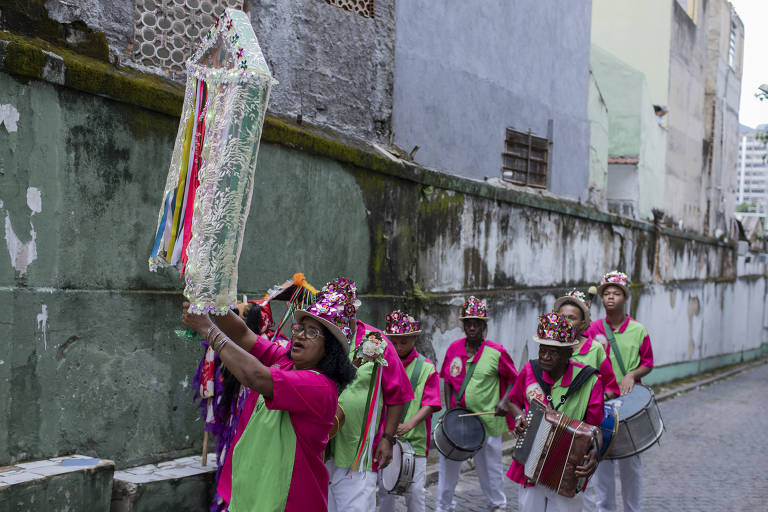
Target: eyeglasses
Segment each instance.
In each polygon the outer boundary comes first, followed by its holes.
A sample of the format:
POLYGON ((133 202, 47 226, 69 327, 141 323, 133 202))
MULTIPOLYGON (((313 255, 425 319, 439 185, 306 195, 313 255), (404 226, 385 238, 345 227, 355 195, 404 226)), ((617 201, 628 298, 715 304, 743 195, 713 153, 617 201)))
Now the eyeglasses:
POLYGON ((306 327, 300 324, 293 324, 291 327, 291 334, 294 336, 298 336, 303 333, 305 339, 312 340, 316 339, 322 335, 322 331, 320 329, 313 327, 306 327))

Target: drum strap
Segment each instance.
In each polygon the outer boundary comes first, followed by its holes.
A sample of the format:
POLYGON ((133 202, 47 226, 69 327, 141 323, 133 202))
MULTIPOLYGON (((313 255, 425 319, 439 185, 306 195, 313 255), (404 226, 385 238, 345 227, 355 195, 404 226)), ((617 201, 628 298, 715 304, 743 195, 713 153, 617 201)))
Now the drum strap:
POLYGON ((455 399, 458 407, 460 406, 460 402, 465 393, 467 387, 471 379, 475 369, 477 363, 468 361, 466 364, 466 373, 460 389, 458 394, 454 394, 455 399))
POLYGON ((603 323, 604 329, 610 345, 611 349, 616 356, 616 359, 618 363, 623 375, 627 373, 620 351, 619 351, 613 330, 607 322, 605 318, 603 318, 603 323))
MULTIPOLYGON (((414 368, 410 377, 410 381, 411 387, 415 396, 416 392, 416 386, 417 386, 422 368, 425 361, 425 357, 421 354, 419 354, 415 363, 414 368)), ((410 407, 414 400, 411 400, 404 408, 401 420, 400 421, 401 425, 404 422, 410 407)))
POLYGON ((566 400, 580 389, 592 375, 598 373, 598 370, 593 367, 588 365, 581 369, 579 373, 573 378, 566 392, 560 399, 560 403, 556 406, 552 403, 551 390, 550 384, 544 382, 542 370, 538 359, 530 361, 534 376, 544 392, 549 406, 557 410, 566 402, 566 400))

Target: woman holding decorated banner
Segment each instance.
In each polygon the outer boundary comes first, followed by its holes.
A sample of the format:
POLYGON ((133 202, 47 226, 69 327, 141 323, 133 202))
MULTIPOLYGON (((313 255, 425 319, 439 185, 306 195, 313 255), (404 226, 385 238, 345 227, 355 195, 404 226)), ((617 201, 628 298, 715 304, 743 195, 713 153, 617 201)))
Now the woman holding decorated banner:
POLYGON ((231 490, 219 488, 219 493, 229 501, 229 510, 233 512, 252 511, 282 511, 327 510, 329 476, 322 459, 336 412, 338 394, 354 379, 355 371, 347 356, 352 331, 345 311, 346 303, 324 295, 313 305, 295 314, 297 322, 291 329, 291 343, 287 349, 251 332, 241 318, 233 312, 217 317, 215 325, 208 316, 188 313, 189 303, 184 303, 182 320, 185 325, 195 330, 211 344, 221 360, 240 382, 260 395, 241 435, 236 439, 232 459, 231 490), (317 314, 317 305, 323 305, 324 314, 317 314))

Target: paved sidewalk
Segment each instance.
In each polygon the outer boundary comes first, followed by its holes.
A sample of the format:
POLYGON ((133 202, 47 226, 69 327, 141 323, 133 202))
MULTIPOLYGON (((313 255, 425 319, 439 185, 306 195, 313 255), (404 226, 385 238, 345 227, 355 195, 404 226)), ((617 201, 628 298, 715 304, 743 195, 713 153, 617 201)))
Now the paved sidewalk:
MULTIPOLYGON (((687 512, 744 510, 755 511, 768 511, 768 396, 764 390, 768 379, 768 364, 758 364, 743 372, 659 402, 666 429, 659 446, 654 446, 643 454, 643 510, 647 512, 664 511, 687 512)), ((462 474, 456 493, 456 511, 485 512, 489 507, 479 486, 476 472, 472 470, 462 474)), ((505 478, 505 490, 511 511, 517 511, 518 485, 505 478)), ((427 510, 433 511, 437 485, 427 487, 427 510)), ((406 510, 402 499, 398 499, 398 512, 406 510)), ((511 455, 505 455, 504 460, 505 469, 511 462, 511 455)))

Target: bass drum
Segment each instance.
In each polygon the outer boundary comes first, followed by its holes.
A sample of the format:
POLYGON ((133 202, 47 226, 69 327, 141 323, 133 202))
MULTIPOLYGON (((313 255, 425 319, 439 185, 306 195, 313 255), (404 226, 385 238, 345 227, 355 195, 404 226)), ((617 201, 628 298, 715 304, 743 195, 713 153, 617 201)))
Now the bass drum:
POLYGON ((433 438, 440 453, 447 458, 457 461, 467 460, 480 450, 485 441, 485 430, 481 420, 475 416, 459 417, 464 414, 470 414, 471 411, 461 408, 454 408, 447 411, 438 421, 433 431, 433 438))
POLYGON ((393 452, 391 462, 384 468, 379 470, 383 487, 388 493, 393 494, 401 495, 405 493, 413 482, 415 467, 415 453, 411 444, 404 440, 398 439, 393 447, 393 452))
POLYGON ((663 421, 653 391, 649 388, 640 384, 635 384, 632 391, 626 395, 607 401, 606 404, 616 407, 620 420, 618 430, 612 445, 605 455, 606 459, 623 459, 641 453, 649 448, 659 441, 664 429, 663 421))

